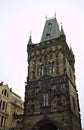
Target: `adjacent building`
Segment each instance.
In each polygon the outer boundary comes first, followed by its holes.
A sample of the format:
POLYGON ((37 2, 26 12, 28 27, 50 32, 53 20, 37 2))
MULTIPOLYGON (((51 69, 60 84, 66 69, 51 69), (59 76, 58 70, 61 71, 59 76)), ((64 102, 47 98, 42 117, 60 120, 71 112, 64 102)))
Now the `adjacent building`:
POLYGON ((13 92, 11 88, 8 87, 8 85, 4 85, 2 81, 0 84, 0 130, 12 130, 16 128, 19 128, 22 121, 21 119, 15 119, 14 116, 16 114, 23 114, 23 102, 20 96, 13 92))
POLYGON ((49 19, 46 20, 41 40, 41 42, 36 44, 35 45, 32 41, 31 35, 27 46, 28 60, 28 74, 25 88, 25 92, 24 113, 24 123, 23 130, 81 130, 81 126, 80 109, 79 104, 78 93, 75 80, 75 69, 74 65, 75 61, 75 57, 71 47, 69 47, 66 40, 66 36, 63 29, 62 24, 60 30, 56 17, 49 19))

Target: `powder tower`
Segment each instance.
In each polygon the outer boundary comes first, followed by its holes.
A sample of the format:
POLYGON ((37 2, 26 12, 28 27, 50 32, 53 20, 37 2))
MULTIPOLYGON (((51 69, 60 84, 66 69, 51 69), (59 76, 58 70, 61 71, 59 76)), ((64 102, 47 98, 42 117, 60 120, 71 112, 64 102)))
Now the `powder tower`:
POLYGON ((28 74, 25 88, 25 92, 24 113, 24 130, 81 130, 80 110, 79 106, 79 102, 77 89, 75 81, 75 67, 74 69, 75 58, 72 49, 68 45, 66 41, 66 36, 64 32, 62 25, 60 30, 59 27, 56 17, 49 19, 46 20, 41 40, 41 42, 36 44, 35 45, 32 41, 31 35, 27 46, 28 60, 28 74))

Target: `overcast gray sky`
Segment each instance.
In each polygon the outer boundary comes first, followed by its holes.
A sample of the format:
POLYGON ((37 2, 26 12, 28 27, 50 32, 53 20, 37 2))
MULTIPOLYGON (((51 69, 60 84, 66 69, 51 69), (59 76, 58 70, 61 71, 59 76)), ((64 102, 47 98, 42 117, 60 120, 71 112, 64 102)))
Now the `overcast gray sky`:
POLYGON ((27 75, 27 56, 26 49, 28 41, 30 34, 31 31, 32 33, 32 38, 34 43, 36 43, 40 42, 41 37, 43 30, 45 22, 45 18, 46 16, 49 18, 54 16, 55 12, 56 12, 57 21, 58 21, 60 27, 60 25, 61 21, 65 32, 68 45, 72 44, 71 45, 75 55, 75 62, 76 82, 77 88, 79 95, 80 106, 81 110, 82 125, 84 128, 84 81, 83 83, 84 77, 84 27, 84 1, 82 0, 40 0, 0 0, 0 61, 1 59, 0 66, 0 82, 4 81, 4 83, 9 85, 9 87, 13 89, 12 90, 20 95, 24 101, 24 99, 25 83, 27 75))

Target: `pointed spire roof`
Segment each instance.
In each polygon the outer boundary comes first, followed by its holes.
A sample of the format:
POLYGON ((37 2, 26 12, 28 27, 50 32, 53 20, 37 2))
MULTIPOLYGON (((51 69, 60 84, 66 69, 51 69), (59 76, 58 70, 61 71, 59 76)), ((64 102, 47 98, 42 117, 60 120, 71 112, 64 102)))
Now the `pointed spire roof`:
POLYGON ((70 44, 70 50, 72 54, 74 54, 71 46, 71 42, 70 44))
POLYGON ((60 35, 65 35, 62 24, 61 25, 61 30, 60 35))
POLYGON ((53 39, 58 38, 60 36, 60 32, 58 23, 56 19, 56 16, 55 18, 47 19, 46 20, 46 21, 43 32, 42 36, 41 41, 42 42, 53 39))
POLYGON ((32 39, 31 34, 28 42, 29 45, 33 44, 32 43, 32 39))

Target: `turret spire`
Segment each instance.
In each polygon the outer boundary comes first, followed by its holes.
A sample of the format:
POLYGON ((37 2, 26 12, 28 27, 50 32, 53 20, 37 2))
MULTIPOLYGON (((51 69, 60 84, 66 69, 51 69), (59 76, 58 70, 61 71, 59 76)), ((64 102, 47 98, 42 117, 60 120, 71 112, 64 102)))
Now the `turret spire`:
POLYGON ((28 43, 30 46, 32 43, 31 33, 30 36, 28 43))
POLYGON ((62 24, 61 22, 61 30, 60 35, 65 35, 62 24))
POLYGON ((70 44, 70 50, 72 54, 74 54, 71 46, 71 42, 70 44))

